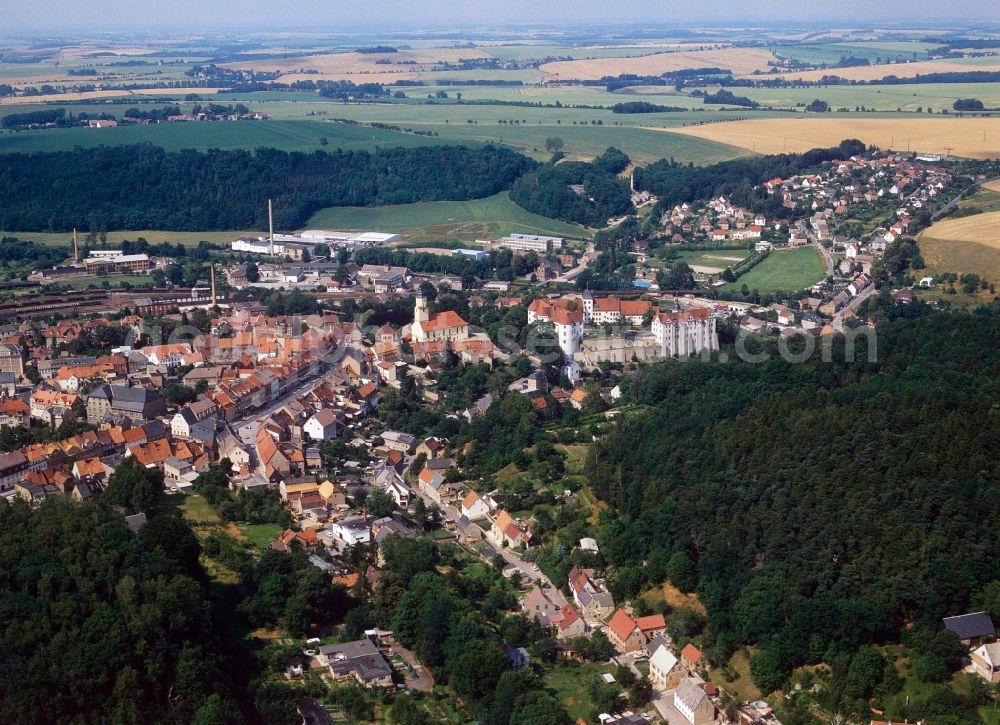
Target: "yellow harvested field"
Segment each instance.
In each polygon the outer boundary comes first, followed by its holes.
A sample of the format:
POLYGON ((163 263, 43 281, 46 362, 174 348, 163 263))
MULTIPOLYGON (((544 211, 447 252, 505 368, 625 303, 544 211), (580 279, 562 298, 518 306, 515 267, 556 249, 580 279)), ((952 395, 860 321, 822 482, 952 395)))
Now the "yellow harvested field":
POLYGON ((836 76, 850 80, 868 81, 881 79, 889 75, 907 78, 931 73, 977 71, 1000 71, 1000 58, 995 62, 971 65, 945 60, 936 60, 886 64, 840 68, 833 68, 822 70, 798 71, 769 75, 767 79, 819 81, 825 76, 836 76))
POLYGON ((987 118, 892 118, 880 119, 803 117, 799 118, 754 119, 668 129, 673 133, 680 133, 745 148, 760 153, 802 152, 814 148, 832 146, 847 138, 854 138, 883 149, 953 155, 976 158, 1000 158, 1000 121, 987 118))
POLYGON ((776 60, 770 51, 760 48, 720 48, 711 50, 679 51, 659 53, 638 57, 608 58, 560 61, 543 64, 539 69, 546 73, 548 80, 591 80, 623 74, 650 75, 660 75, 667 72, 693 68, 718 67, 731 70, 737 75, 749 75, 755 70, 769 70, 768 62, 776 60))
POLYGON ((391 76, 392 80, 403 80, 415 78, 420 72, 431 70, 434 65, 441 62, 457 63, 460 59, 487 58, 489 54, 479 49, 428 48, 402 51, 394 53, 360 53, 354 52, 310 55, 301 57, 264 59, 243 62, 235 61, 222 65, 227 68, 285 72, 279 79, 282 83, 297 80, 338 80, 353 79, 358 82, 357 77, 370 75, 391 76))
POLYGON ((63 102, 136 96, 185 95, 190 94, 209 95, 217 93, 221 89, 215 88, 191 87, 189 88, 155 88, 124 90, 115 89, 87 92, 72 92, 57 94, 50 94, 31 96, 18 96, 3 99, 4 105, 13 104, 36 104, 48 102, 63 102))
POLYGON ((935 223, 920 234, 918 243, 928 269, 935 272, 976 273, 993 282, 1000 282, 1000 212, 989 212, 955 219, 947 219, 935 223))
POLYGON ((982 189, 996 193, 1000 193, 1000 180, 995 180, 982 184, 982 189))

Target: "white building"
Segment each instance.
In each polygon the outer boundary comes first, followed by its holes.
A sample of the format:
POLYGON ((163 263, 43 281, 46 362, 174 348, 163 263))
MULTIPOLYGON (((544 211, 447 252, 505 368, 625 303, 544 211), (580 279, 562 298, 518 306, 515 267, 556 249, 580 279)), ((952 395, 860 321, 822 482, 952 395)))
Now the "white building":
POLYGON ((426 298, 421 292, 416 295, 414 321, 411 326, 411 336, 413 341, 419 343, 437 340, 461 340, 468 337, 468 323, 455 312, 450 310, 445 312, 430 314, 426 298))
POLYGON ((709 308, 695 308, 690 310, 671 312, 662 312, 653 317, 651 330, 660 348, 660 352, 663 357, 687 356, 705 351, 719 350, 719 344, 716 329, 716 321, 709 308))
POLYGON ((546 253, 563 248, 564 240, 565 239, 561 238, 537 235, 515 234, 511 234, 497 241, 495 245, 515 251, 534 251, 542 253, 546 253))

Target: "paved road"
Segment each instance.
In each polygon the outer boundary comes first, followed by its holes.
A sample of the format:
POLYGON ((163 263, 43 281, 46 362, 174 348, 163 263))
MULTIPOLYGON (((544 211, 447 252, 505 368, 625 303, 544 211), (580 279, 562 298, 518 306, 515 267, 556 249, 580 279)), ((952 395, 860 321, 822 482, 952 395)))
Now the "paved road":
POLYGON ((860 294, 856 296, 835 315, 832 322, 832 326, 839 332, 844 331, 843 322, 848 313, 856 310, 862 302, 877 292, 875 285, 871 284, 864 290, 860 294))
POLYGON ((829 250, 820 243, 815 243, 814 246, 819 252, 825 261, 826 267, 826 277, 832 277, 834 272, 834 260, 829 250))

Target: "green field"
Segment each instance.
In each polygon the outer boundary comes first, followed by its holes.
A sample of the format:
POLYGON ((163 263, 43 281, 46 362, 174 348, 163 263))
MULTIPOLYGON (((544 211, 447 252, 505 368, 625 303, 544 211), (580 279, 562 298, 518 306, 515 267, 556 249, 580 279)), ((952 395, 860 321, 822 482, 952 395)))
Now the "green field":
MULTIPOLYGON (((753 99, 765 106, 786 109, 804 106, 817 99, 827 102, 832 109, 847 108, 852 112, 859 106, 886 112, 915 112, 919 108, 923 109, 932 108, 936 113, 942 109, 952 109, 953 103, 960 98, 979 98, 987 108, 1000 107, 1000 83, 944 83, 940 84, 870 85, 837 85, 802 88, 740 88, 739 94, 753 99)), ((650 87, 644 88, 643 99, 656 103, 685 105, 685 100, 677 98, 662 98, 650 87)))
POLYGON ((806 288, 823 279, 825 272, 825 266, 818 252, 814 248, 806 246, 788 250, 778 250, 771 253, 767 258, 741 277, 735 283, 727 284, 718 289, 728 292, 739 291, 744 285, 751 290, 758 290, 762 292, 791 292, 806 288))
POLYGON ((148 143, 173 151, 185 149, 250 149, 268 147, 289 151, 344 150, 372 150, 377 146, 420 146, 441 144, 440 139, 384 130, 307 120, 292 121, 271 120, 263 121, 166 123, 146 126, 135 125, 104 129, 72 128, 0 133, 0 153, 43 151, 66 151, 78 146, 111 146, 148 143), (327 146, 320 145, 323 137, 329 141, 327 146))
POLYGON ((199 494, 194 493, 185 495, 183 501, 180 507, 182 513, 185 518, 193 521, 202 521, 216 523, 220 521, 219 516, 203 496, 199 494))
POLYGON ((377 230, 405 234, 407 242, 461 241, 470 242, 478 238, 496 238, 512 233, 541 234, 579 239, 589 237, 589 233, 582 227, 537 215, 527 211, 512 202, 505 191, 488 198, 466 201, 423 202, 419 203, 376 207, 332 207, 321 210, 306 223, 308 228, 335 229, 377 230))
POLYGON ((282 531, 282 527, 277 524, 238 524, 237 527, 249 543, 259 550, 265 550, 269 548, 271 542, 275 541, 282 531))
POLYGON ((877 59, 898 61, 919 60, 927 58, 929 50, 940 47, 939 44, 899 41, 878 41, 870 42, 819 43, 796 45, 780 45, 771 47, 772 52, 779 57, 792 58, 800 62, 815 65, 835 65, 844 57, 865 58, 874 63, 877 59))
POLYGON ((615 665, 607 663, 587 663, 580 665, 561 664, 545 672, 544 682, 547 689, 553 690, 556 697, 565 708, 573 721, 581 720, 588 721, 591 715, 592 703, 589 691, 590 681, 604 673, 613 672, 615 665))

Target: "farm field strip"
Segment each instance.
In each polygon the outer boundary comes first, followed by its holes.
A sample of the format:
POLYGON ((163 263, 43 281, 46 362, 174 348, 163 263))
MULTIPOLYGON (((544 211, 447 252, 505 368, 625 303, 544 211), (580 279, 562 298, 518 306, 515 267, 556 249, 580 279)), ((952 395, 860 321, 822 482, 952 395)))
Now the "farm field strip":
POLYGON ((925 229, 918 238, 919 247, 929 270, 937 272, 976 273, 993 282, 1000 282, 1000 210, 959 218, 942 220, 925 229))
POLYGON ((995 158, 1000 156, 1000 123, 993 119, 981 118, 889 118, 879 119, 811 117, 807 118, 755 119, 671 129, 676 134, 688 135, 738 146, 761 153, 801 152, 818 147, 831 147, 846 138, 856 138, 884 149, 964 156, 979 158, 995 158))

